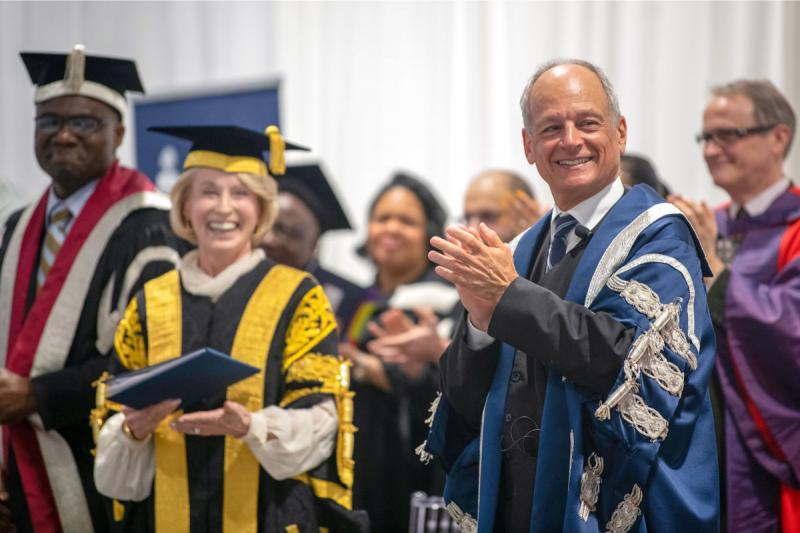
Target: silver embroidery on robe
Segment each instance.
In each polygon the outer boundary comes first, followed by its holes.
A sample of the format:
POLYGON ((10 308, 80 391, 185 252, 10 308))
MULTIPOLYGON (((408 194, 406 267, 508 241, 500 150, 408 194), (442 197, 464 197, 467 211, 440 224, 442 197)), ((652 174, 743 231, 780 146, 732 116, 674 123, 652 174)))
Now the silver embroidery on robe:
POLYGON ((672 257, 661 254, 647 254, 637 258, 621 267, 614 275, 619 276, 624 273, 645 263, 658 263, 668 265, 678 272, 683 278, 687 285, 689 296, 688 303, 686 308, 687 314, 687 330, 688 336, 697 351, 700 351, 700 342, 695 333, 695 316, 694 309, 695 305, 696 293, 692 278, 687 268, 679 261, 672 257))
POLYGON ((606 533, 627 533, 635 523, 641 513, 640 506, 643 497, 642 492, 638 485, 634 484, 631 493, 625 495, 624 499, 619 503, 606 526, 606 533))
MULTIPOLYGON (((679 396, 683 388, 683 375, 679 368, 665 359, 662 353, 665 343, 662 332, 679 314, 680 306, 676 304, 661 305, 661 310, 650 328, 635 340, 623 365, 626 380, 596 409, 595 416, 600 420, 609 420, 612 408, 618 407, 623 418, 630 423, 640 432, 652 440, 666 437, 668 424, 657 411, 647 406, 641 398, 635 394, 639 388, 638 379, 641 373, 655 379, 657 383, 670 393, 679 396)), ((609 284, 613 288, 618 287, 624 290, 631 284, 614 278, 609 284)), ((646 294, 646 291, 638 291, 637 294, 646 294)))
POLYGON ((640 234, 645 231, 649 225, 666 216, 672 216, 685 217, 677 208, 668 203, 660 203, 650 207, 619 232, 609 245, 598 263, 589 285, 584 303, 585 307, 590 308, 595 299, 605 285, 608 279, 619 267, 627 257, 640 234))
POLYGON ((462 533, 477 533, 477 520, 468 513, 464 513, 454 501, 447 504, 446 509, 451 518, 455 521, 462 533))
MULTIPOLYGON (((429 464, 434 456, 426 450, 427 444, 427 438, 415 449, 415 453, 423 464, 429 464)), ((431 403, 429 407, 429 416, 424 421, 429 428, 432 426, 436 411, 440 403, 442 394, 441 392, 437 392, 437 395, 431 403)))
POLYGON ((648 406, 641 397, 633 393, 624 396, 618 405, 618 409, 623 419, 633 426, 640 433, 648 437, 653 441, 666 438, 668 431, 668 422, 662 417, 658 411, 648 406))
MULTIPOLYGON (((663 304, 656 293, 648 286, 635 280, 627 281, 621 279, 616 274, 609 279, 608 287, 618 292, 633 307, 653 321, 653 325, 660 331, 662 336, 671 349, 687 361, 692 370, 696 369, 697 365, 696 357, 692 351, 689 343, 679 325, 679 318, 680 310, 679 303, 663 304), (673 313, 665 313, 671 305, 673 313)), ((691 301, 689 308, 693 305, 691 301)))
POLYGON ((589 457, 581 478, 579 516, 584 522, 588 521, 589 513, 595 511, 600 491, 600 487, 602 480, 601 476, 604 467, 603 458, 593 452, 589 457))

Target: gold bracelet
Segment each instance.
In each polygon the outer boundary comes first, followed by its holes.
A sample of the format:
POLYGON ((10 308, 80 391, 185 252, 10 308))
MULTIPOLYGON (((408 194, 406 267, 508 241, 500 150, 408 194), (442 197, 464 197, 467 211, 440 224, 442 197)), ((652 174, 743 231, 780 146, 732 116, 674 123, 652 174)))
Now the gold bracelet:
POLYGON ((126 436, 135 441, 139 441, 139 442, 144 440, 148 437, 145 437, 139 438, 135 436, 127 423, 127 421, 123 421, 122 426, 123 432, 124 432, 126 436))

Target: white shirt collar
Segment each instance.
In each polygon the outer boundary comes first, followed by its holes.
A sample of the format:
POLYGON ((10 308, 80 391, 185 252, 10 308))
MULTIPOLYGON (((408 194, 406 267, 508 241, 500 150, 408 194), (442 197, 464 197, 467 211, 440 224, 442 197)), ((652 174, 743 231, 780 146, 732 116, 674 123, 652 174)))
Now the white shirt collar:
MULTIPOLYGON (((578 224, 585 226, 589 229, 593 229, 613 206, 624 195, 624 187, 620 179, 618 177, 599 192, 565 212, 571 215, 577 220, 578 224)), ((555 219, 562 211, 555 205, 551 215, 551 229, 555 219)))
MULTIPOLYGON (((788 177, 783 177, 775 183, 763 190, 744 204, 744 208, 749 216, 757 216, 763 214, 775 200, 789 188, 790 184, 788 177)), ((729 211, 730 216, 734 217, 739 212, 739 205, 732 202, 729 211)))
MULTIPOLYGON (((594 229, 601 220, 623 195, 625 190, 621 180, 617 178, 593 196, 581 202, 566 212, 575 218, 579 224, 590 230, 594 229)), ((571 250, 580 240, 574 229, 567 235, 567 251, 571 250)), ((555 205, 551 211, 550 232, 553 231, 555 218, 563 212, 555 205)), ((515 237, 509 244, 512 252, 516 250, 518 244, 522 237, 529 230, 525 230, 515 237)))
POLYGON ((93 180, 73 193, 65 199, 61 199, 56 196, 53 187, 50 188, 47 202, 46 219, 48 222, 54 209, 58 206, 66 206, 69 210, 71 214, 71 218, 65 228, 67 232, 72 224, 77 218, 90 197, 96 188, 99 180, 93 180))
MULTIPOLYGON (((625 190, 623 185, 619 177, 618 177, 599 192, 570 209, 565 212, 572 215, 577 221, 581 225, 592 231, 608 212, 624 194, 625 190)), ((567 236, 567 251, 572 250, 582 239, 578 237, 573 228, 567 236)), ((551 234, 554 227, 555 219, 562 211, 555 205, 551 215, 551 234)))
POLYGON ((197 253, 196 249, 187 252, 182 258, 178 268, 184 289, 191 294, 208 297, 214 302, 238 280, 241 276, 250 271, 259 263, 267 257, 261 248, 256 248, 247 255, 234 262, 217 275, 213 277, 204 272, 199 266, 197 253))

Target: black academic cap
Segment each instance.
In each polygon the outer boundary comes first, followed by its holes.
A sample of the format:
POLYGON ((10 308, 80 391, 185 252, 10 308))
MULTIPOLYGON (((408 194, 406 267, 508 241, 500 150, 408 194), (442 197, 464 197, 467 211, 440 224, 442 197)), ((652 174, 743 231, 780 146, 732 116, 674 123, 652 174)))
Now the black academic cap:
POLYGON ((279 191, 293 194, 306 204, 315 215, 320 225, 321 232, 340 229, 351 229, 352 227, 346 215, 323 170, 319 164, 305 164, 287 167, 286 174, 278 179, 279 191))
POLYGON ((144 93, 144 89, 138 74, 136 64, 130 59, 86 55, 82 45, 76 45, 70 54, 22 52, 20 54, 32 81, 37 87, 35 102, 39 103, 56 97, 68 95, 83 95, 99 100, 113 107, 122 114, 126 108, 125 93, 129 91, 144 93))
POLYGON ((148 130, 191 141, 192 145, 184 163, 184 169, 196 167, 208 167, 230 172, 246 172, 258 175, 267 176, 263 153, 269 151, 269 166, 271 175, 281 175, 285 172, 284 150, 301 150, 306 151, 310 149, 296 144, 285 142, 276 126, 269 126, 264 133, 254 131, 236 126, 168 126, 150 127, 148 130))

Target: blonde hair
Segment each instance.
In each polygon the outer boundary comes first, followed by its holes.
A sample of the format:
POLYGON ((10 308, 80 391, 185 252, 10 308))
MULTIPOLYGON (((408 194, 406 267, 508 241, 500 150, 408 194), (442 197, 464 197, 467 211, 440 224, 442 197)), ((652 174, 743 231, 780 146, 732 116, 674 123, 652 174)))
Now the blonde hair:
MULTIPOLYGON (((238 178, 257 198, 259 206, 259 215, 251 241, 253 247, 259 246, 264 236, 271 228, 278 214, 277 193, 277 182, 270 176, 263 177, 247 173, 235 173, 238 178)), ((199 167, 185 170, 178 178, 170 193, 172 204, 170 215, 170 223, 173 230, 177 235, 195 245, 198 245, 195 230, 191 227, 191 223, 184 215, 184 207, 189 195, 192 179, 199 167)))

